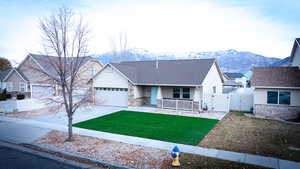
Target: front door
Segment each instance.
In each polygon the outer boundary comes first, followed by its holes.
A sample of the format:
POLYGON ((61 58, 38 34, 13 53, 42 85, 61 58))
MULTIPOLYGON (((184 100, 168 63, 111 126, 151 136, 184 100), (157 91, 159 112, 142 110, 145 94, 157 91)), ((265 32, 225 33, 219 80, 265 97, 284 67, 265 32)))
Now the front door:
POLYGON ((152 87, 151 89, 151 93, 150 104, 152 105, 156 105, 157 103, 157 94, 158 88, 156 87, 152 87))

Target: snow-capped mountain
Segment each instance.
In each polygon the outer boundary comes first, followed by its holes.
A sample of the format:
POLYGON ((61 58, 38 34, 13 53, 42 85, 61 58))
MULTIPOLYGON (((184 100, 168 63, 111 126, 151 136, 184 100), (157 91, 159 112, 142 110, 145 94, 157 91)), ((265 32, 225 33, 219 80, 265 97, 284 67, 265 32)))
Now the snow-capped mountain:
POLYGON ((237 51, 233 49, 228 50, 203 52, 191 52, 178 56, 174 54, 166 53, 167 54, 157 53, 151 52, 147 50, 138 48, 134 48, 122 53, 115 52, 110 52, 103 54, 95 56, 103 63, 115 62, 126 61, 135 61, 154 60, 157 58, 160 60, 183 59, 197 59, 212 58, 216 58, 220 67, 221 67, 222 71, 227 72, 240 72, 245 73, 250 70, 254 66, 271 66, 275 65, 283 59, 276 58, 271 58, 249 52, 241 51, 237 51))

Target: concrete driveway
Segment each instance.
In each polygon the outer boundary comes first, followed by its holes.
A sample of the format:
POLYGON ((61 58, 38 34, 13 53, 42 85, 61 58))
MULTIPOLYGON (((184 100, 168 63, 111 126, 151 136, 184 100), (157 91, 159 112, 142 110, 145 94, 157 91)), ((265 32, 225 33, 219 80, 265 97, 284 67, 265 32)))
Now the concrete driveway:
MULTIPOLYGON (((91 106, 87 107, 84 107, 80 108, 75 112, 73 120, 73 123, 75 123, 98 117, 105 115, 122 110, 127 109, 125 108, 120 107, 104 106, 91 106)), ((34 120, 51 123, 66 125, 68 122, 68 120, 66 112, 59 112, 53 114, 43 115, 36 117, 32 118, 32 120, 34 120)))

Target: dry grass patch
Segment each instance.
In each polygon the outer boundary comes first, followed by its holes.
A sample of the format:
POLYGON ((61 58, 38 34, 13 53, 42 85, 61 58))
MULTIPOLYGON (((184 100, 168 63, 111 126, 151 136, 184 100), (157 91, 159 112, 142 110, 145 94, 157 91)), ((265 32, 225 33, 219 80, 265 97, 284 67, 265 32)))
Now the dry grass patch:
POLYGON ((280 122, 272 120, 267 120, 251 118, 245 116, 241 113, 235 112, 231 112, 221 121, 217 124, 215 128, 199 143, 199 146, 226 150, 254 154, 269 156, 290 160, 296 161, 300 162, 300 151, 294 150, 289 149, 289 147, 300 147, 300 125, 293 125, 280 122))

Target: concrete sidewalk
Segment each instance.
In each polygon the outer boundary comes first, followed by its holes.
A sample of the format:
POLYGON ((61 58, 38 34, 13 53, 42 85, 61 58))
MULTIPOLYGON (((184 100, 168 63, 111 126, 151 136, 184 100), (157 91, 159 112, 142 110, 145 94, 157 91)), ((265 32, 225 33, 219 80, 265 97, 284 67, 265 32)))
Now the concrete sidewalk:
MULTIPOLYGON (((173 143, 161 141, 142 138, 122 135, 109 133, 90 130, 73 127, 73 132, 81 135, 94 137, 102 139, 117 141, 125 143, 138 145, 150 147, 172 151, 171 150, 176 144, 182 152, 194 154, 226 160, 243 163, 256 165, 266 167, 280 169, 291 169, 300 168, 300 163, 298 162, 291 161, 270 157, 255 155, 243 153, 233 152, 221 150, 206 148, 195 146, 173 143)), ((0 121, 4 121, 16 123, 18 124, 29 125, 36 127, 42 127, 46 129, 58 130, 60 131, 67 132, 67 125, 54 124, 33 120, 28 120, 12 118, 5 117, 1 116, 0 121)))

